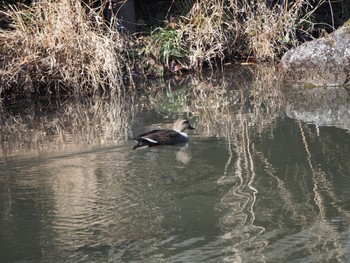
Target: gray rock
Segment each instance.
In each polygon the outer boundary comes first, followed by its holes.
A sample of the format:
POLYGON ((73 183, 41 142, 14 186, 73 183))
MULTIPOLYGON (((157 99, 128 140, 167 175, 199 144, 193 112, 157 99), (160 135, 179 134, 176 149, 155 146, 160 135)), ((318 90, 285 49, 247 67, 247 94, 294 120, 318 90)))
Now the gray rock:
POLYGON ((289 83, 294 84, 299 84, 315 86, 332 86, 349 84, 350 72, 350 25, 344 26, 325 37, 305 43, 296 48, 286 52, 281 61, 281 66, 284 73, 284 80, 289 83))

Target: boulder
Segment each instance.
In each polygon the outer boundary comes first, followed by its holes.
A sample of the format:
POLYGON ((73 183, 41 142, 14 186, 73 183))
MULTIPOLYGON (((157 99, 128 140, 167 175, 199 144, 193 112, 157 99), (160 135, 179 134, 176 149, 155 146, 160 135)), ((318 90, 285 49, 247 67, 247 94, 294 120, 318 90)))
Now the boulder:
POLYGON ((340 28, 327 36, 305 43, 285 53, 281 61, 281 65, 283 72, 284 80, 288 83, 300 85, 321 86, 328 86, 349 85, 350 71, 350 20, 340 28))

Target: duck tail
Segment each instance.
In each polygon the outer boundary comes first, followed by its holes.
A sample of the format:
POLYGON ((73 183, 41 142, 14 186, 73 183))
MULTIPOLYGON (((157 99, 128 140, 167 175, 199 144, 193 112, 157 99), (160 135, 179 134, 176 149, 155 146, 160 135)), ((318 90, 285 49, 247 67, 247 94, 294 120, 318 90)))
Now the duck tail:
POLYGON ((133 146, 132 150, 133 148, 133 150, 143 146, 145 145, 141 142, 139 142, 134 146, 133 146))

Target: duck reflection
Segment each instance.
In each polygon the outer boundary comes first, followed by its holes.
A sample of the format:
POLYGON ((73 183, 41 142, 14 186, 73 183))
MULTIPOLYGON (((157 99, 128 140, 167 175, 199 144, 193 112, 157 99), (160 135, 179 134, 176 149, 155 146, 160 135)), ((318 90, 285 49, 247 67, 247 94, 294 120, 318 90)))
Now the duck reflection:
POLYGON ((190 162, 191 158, 191 157, 190 153, 188 149, 188 145, 186 145, 182 147, 176 152, 176 160, 180 162, 185 165, 186 165, 190 162))

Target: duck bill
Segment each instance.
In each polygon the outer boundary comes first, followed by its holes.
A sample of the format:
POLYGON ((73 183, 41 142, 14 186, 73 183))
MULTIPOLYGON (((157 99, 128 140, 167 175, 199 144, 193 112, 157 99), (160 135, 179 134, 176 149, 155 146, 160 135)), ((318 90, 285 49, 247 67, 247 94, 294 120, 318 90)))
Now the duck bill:
POLYGON ((188 127, 189 130, 195 130, 195 128, 190 125, 188 127))

